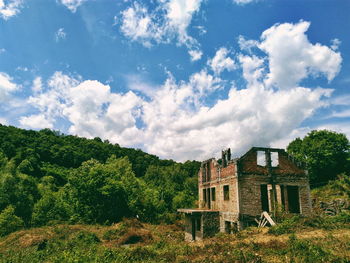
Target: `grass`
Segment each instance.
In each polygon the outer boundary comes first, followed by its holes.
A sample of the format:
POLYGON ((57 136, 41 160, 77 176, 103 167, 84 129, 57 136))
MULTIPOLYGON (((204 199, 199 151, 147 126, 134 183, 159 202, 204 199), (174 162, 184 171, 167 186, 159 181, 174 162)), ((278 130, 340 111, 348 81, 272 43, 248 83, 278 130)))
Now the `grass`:
POLYGON ((200 242, 190 243, 183 242, 184 234, 181 225, 158 225, 142 224, 134 220, 126 220, 113 226, 85 225, 65 225, 49 226, 18 231, 0 239, 0 262, 84 262, 199 262, 248 262, 252 263, 265 262, 350 262, 350 229, 345 223, 335 228, 322 228, 306 225, 297 228, 294 219, 286 223, 291 231, 282 231, 277 234, 266 228, 250 228, 232 235, 219 234, 213 238, 200 242))

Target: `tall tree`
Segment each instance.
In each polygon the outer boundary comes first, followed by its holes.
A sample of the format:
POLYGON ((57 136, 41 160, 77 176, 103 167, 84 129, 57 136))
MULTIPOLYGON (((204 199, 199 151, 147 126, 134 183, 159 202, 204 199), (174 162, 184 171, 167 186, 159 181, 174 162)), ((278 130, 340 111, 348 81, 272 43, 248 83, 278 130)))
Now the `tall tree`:
POLYGON ((287 147, 287 152, 293 156, 299 161, 306 163, 310 178, 311 185, 314 186, 320 185, 329 181, 336 179, 338 175, 344 172, 349 174, 349 165, 350 161, 349 156, 349 141, 344 134, 326 130, 314 130, 309 133, 303 139, 297 138, 290 143, 287 147))

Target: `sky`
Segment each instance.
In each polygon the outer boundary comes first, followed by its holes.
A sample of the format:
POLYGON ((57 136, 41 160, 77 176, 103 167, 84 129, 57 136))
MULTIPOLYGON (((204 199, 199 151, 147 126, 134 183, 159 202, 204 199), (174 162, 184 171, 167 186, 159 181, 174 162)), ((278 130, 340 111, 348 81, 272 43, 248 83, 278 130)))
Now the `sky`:
POLYGON ((327 129, 344 133, 350 138, 350 1, 346 0, 102 0, 0 0, 0 124, 35 130, 47 128, 74 135, 90 138, 99 137, 122 146, 137 148, 164 158, 180 161, 191 160, 203 160, 220 155, 222 149, 230 147, 234 156, 239 156, 253 146, 261 146, 285 148, 295 137, 303 137, 313 129, 327 129))

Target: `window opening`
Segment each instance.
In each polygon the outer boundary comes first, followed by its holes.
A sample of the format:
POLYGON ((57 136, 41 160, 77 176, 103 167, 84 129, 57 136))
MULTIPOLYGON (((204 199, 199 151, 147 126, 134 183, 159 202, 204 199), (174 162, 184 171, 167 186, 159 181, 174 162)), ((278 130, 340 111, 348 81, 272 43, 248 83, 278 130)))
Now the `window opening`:
POLYGON ((224 196, 224 200, 229 200, 229 185, 224 185, 223 188, 224 196))
POLYGON ((265 151, 257 151, 257 165, 262 166, 266 166, 266 156, 265 151))
POLYGON ((273 167, 277 167, 279 164, 279 157, 278 152, 271 152, 271 166, 273 167))
POLYGON ((212 189, 211 187, 211 195, 212 201, 215 201, 216 199, 216 191, 214 186, 212 189))
POLYGON ((207 188, 207 206, 210 210, 211 208, 211 197, 210 188, 207 188))

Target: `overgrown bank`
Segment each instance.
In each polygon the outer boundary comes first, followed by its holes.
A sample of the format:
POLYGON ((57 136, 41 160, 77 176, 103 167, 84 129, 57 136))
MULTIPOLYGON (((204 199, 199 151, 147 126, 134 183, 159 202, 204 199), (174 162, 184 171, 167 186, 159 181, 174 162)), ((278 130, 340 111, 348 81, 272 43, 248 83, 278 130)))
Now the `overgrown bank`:
POLYGON ((268 233, 268 229, 250 228, 235 234, 220 234, 213 238, 201 242, 189 243, 183 242, 183 232, 179 225, 152 225, 135 221, 126 220, 122 222, 111 226, 89 225, 58 225, 19 231, 11 234, 4 238, 0 239, 0 262, 123 262, 253 262, 350 262, 350 228, 345 225, 340 225, 330 229, 320 229, 308 226, 295 226, 292 234, 282 234, 278 235, 268 233))

